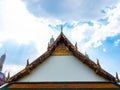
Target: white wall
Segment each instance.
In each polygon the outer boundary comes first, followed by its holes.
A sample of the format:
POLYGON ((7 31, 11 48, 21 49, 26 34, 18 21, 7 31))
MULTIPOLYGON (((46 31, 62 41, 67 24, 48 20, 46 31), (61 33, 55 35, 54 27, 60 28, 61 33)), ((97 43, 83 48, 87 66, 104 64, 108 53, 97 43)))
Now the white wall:
POLYGON ((53 82, 58 81, 56 82, 65 81, 106 81, 105 79, 95 74, 95 72, 91 70, 91 69, 76 58, 73 56, 52 56, 50 57, 44 62, 36 68, 29 74, 31 75, 28 75, 20 80, 18 81, 23 82, 45 82, 45 81, 49 82, 53 82))

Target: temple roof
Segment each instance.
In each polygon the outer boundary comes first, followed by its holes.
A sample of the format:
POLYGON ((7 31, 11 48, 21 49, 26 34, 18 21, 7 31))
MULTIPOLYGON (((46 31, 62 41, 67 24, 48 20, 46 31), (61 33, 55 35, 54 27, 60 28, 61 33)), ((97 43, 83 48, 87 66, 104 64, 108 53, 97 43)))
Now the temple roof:
POLYGON ((117 79, 109 73, 103 69, 102 69, 100 65, 99 66, 97 61, 97 64, 90 59, 90 58, 85 55, 84 55, 80 52, 79 52, 77 48, 77 44, 74 46, 66 37, 63 33, 62 31, 60 34, 54 42, 49 46, 48 44, 48 48, 46 52, 31 63, 28 65, 22 70, 7 80, 7 82, 11 82, 16 81, 22 78, 27 75, 29 75, 31 71, 37 67, 39 65, 44 62, 47 58, 53 54, 55 50, 58 46, 60 43, 64 43, 64 44, 69 50, 70 51, 72 52, 72 55, 79 59, 81 62, 85 64, 90 68, 98 75, 102 77, 106 80, 110 81, 111 82, 116 82, 119 80, 115 80, 117 79))

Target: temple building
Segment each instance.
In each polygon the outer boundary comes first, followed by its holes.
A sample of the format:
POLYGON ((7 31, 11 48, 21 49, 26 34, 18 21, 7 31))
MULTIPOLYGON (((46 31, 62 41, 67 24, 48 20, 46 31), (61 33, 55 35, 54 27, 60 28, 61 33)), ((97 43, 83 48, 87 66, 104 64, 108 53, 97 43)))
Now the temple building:
POLYGON ((47 51, 36 59, 31 63, 30 64, 28 59, 27 62, 27 63, 25 68, 13 76, 8 78, 7 81, 6 85, 3 87, 5 90, 10 89, 15 89, 19 90, 20 89, 31 90, 32 88, 37 89, 69 89, 76 89, 74 90, 81 88, 93 88, 97 89, 102 88, 119 88, 119 85, 116 83, 120 81, 118 77, 117 72, 115 77, 103 69, 102 68, 99 62, 99 60, 97 60, 97 63, 93 62, 88 56, 87 54, 82 54, 79 50, 78 52, 77 43, 74 45, 70 42, 61 30, 61 32, 59 36, 58 36, 56 40, 54 40, 53 35, 48 44, 47 51))

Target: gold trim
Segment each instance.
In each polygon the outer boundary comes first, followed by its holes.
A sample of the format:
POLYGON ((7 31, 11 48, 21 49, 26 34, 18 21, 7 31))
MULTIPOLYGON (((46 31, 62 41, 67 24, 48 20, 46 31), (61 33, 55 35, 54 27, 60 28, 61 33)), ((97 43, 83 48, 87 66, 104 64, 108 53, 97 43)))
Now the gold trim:
POLYGON ((55 50, 52 55, 72 55, 72 52, 66 47, 64 43, 60 43, 55 50))

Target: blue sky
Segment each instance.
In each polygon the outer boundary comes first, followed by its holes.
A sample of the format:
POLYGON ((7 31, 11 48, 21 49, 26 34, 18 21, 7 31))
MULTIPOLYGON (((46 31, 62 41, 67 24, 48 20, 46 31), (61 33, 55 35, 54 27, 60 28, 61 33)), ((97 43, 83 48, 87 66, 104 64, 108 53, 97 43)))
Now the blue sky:
POLYGON ((64 28, 63 32, 73 44, 78 43, 78 50, 84 54, 86 51, 87 53, 91 59, 95 62, 97 62, 97 57, 99 60, 102 68, 109 72, 110 73, 115 76, 116 71, 120 76, 120 65, 119 67, 120 61, 120 26, 120 1, 118 0, 99 0, 101 1, 95 0, 0 0, 0 55, 2 55, 6 50, 6 56, 7 54, 6 60, 4 64, 4 67, 3 72, 8 73, 6 72, 11 72, 11 75, 13 75, 25 67, 28 57, 30 61, 31 62, 46 51, 47 50, 47 46, 49 41, 52 36, 52 34, 55 39, 60 33, 60 27, 62 24, 64 28))

